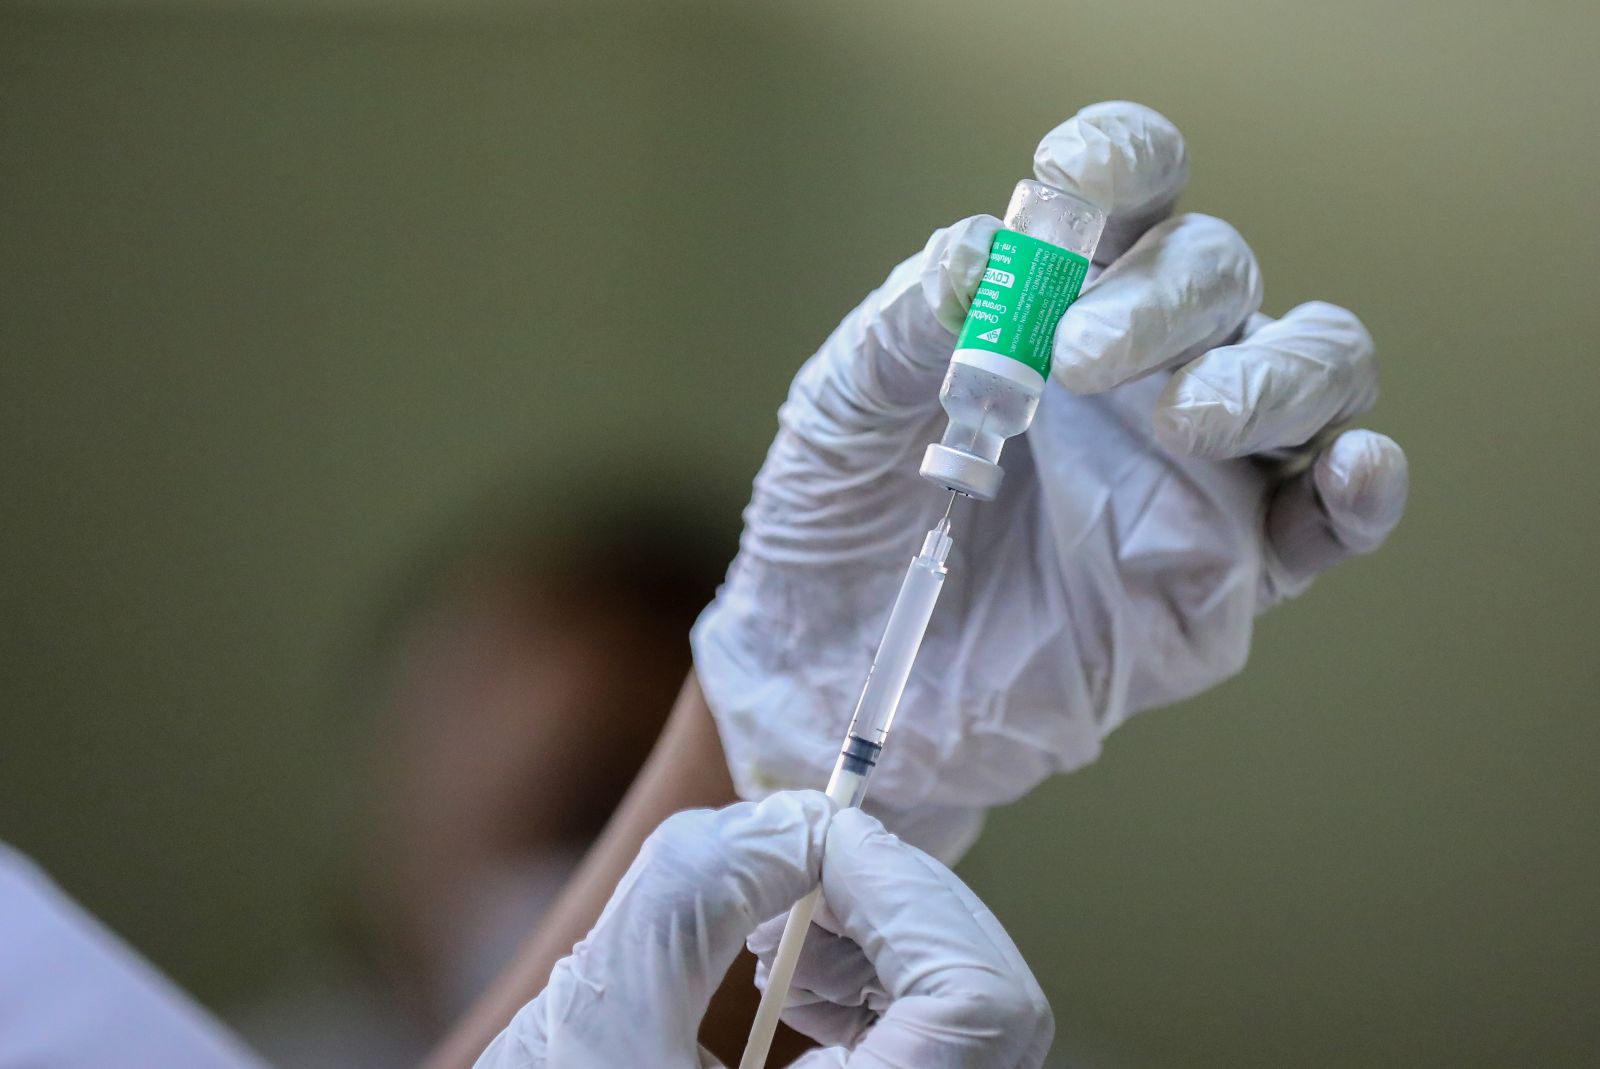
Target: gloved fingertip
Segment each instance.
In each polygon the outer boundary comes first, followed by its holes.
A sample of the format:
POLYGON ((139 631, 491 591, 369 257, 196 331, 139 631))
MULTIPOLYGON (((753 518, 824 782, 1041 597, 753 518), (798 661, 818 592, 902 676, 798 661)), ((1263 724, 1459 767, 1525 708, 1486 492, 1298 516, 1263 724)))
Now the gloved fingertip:
POLYGON ((674 860, 666 870, 681 878, 687 874, 739 902, 751 905, 757 918, 774 915, 819 881, 828 826, 833 818, 833 804, 823 793, 812 790, 777 792, 758 802, 739 803, 714 812, 692 811, 678 813, 664 821, 647 843, 674 860), (731 878, 723 880, 710 878, 719 873, 731 878))
POLYGON ((764 921, 756 927, 747 939, 747 945, 753 951, 762 946, 775 946, 779 940, 785 919, 786 914, 779 914, 764 921))
POLYGON ((951 248, 959 250, 950 257, 951 264, 964 263, 975 256, 976 262, 970 269, 974 272, 974 280, 980 278, 985 267, 994 235, 1004 225, 998 217, 985 213, 981 213, 960 220, 948 228, 951 248))
POLYGON ((824 852, 837 854, 841 850, 854 851, 878 842, 901 842, 898 838, 888 831, 878 819, 858 808, 846 808, 840 810, 834 817, 828 829, 824 852))
POLYGON ((1278 322, 1285 327, 1342 339, 1344 347, 1356 353, 1352 360, 1366 360, 1372 358, 1375 347, 1371 334, 1358 316, 1347 308, 1324 301, 1312 300, 1298 305, 1286 312, 1278 322))
POLYGON ((837 811, 837 806, 823 791, 808 788, 784 791, 768 797, 776 798, 781 796, 797 805, 800 811, 813 818, 820 816, 825 820, 837 811))
POLYGON ((1092 360, 1068 360, 1054 363, 1052 369, 1052 377, 1073 394, 1090 395, 1104 392, 1113 386, 1092 360))
POLYGON ((758 804, 758 812, 764 809, 772 811, 775 826, 790 823, 805 829, 810 841, 813 866, 820 864, 820 853, 828 828, 836 814, 836 806, 823 792, 811 789, 777 792, 758 804))
POLYGON ((1404 452, 1393 439, 1370 430, 1354 430, 1343 433, 1318 460, 1314 470, 1315 483, 1322 503, 1342 542, 1353 552, 1370 552, 1378 547, 1401 519, 1409 492, 1409 465, 1404 452))
POLYGON ((1101 393, 1113 388, 1123 381, 1128 352, 1126 325, 1115 323, 1096 313, 1096 307, 1081 301, 1068 310, 1059 323, 1053 340, 1051 376, 1071 392, 1084 395, 1101 393))
POLYGON ((1094 259, 1105 264, 1119 256, 1145 229, 1169 213, 1188 180, 1188 159, 1183 135, 1169 119, 1147 106, 1125 101, 1110 101, 1089 105, 1048 133, 1039 143, 1034 156, 1034 169, 1038 180, 1080 195, 1102 208, 1111 217, 1094 259))
POLYGON ((953 334, 959 333, 972 299, 986 268, 991 242, 1002 221, 990 215, 978 215, 960 221, 933 234, 924 250, 921 284, 924 297, 939 323, 953 334))
POLYGON ((903 874, 913 850, 891 832, 876 818, 857 808, 846 808, 839 812, 829 826, 824 847, 822 879, 825 899, 834 910, 837 929, 851 935, 848 918, 854 918, 857 925, 861 924, 860 908, 864 905, 870 915, 880 904, 861 901, 861 896, 896 873, 903 874))

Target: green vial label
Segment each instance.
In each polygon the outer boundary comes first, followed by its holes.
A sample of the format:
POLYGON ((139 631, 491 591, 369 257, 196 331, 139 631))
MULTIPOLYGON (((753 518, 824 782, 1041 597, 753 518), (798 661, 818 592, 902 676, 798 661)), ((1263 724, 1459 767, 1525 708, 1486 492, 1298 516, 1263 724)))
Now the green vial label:
POLYGON ((984 350, 1017 360, 1048 379, 1054 330, 1069 305, 1077 298, 1088 269, 1088 260, 1073 252, 1018 232, 1001 228, 992 241, 987 268, 969 309, 956 348, 984 350))

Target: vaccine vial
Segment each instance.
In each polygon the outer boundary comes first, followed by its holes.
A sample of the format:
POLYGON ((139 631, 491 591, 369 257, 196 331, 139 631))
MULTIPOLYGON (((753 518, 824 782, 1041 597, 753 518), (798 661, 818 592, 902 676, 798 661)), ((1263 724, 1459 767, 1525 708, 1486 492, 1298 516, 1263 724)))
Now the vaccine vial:
POLYGON ((1053 337, 1058 321, 1079 293, 1105 223, 1105 212, 1077 196, 1033 180, 1023 180, 1016 185, 1001 227, 992 241, 988 263, 958 339, 939 397, 950 421, 940 442, 928 446, 921 468, 922 476, 948 489, 982 500, 994 498, 1004 473, 997 462, 1005 440, 1025 430, 1031 422, 1049 374, 1053 337))

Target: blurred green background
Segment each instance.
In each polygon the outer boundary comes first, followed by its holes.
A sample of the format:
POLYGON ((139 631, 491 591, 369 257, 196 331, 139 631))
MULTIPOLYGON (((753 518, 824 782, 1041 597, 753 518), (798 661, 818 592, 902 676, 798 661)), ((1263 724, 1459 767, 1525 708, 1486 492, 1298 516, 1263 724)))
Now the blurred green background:
POLYGON ((0 831, 207 1003, 226 1010, 318 968, 329 877, 348 844, 356 738, 340 681, 384 593, 436 532, 498 495, 544 490, 550 526, 638 470, 692 485, 730 540, 791 373, 849 307, 937 225, 1002 203, 1041 134, 1085 102, 1124 96, 1164 110, 1188 135, 1194 177, 1184 206, 1229 218, 1261 257, 1270 312, 1319 297, 1357 308, 1380 343, 1385 395, 1372 421, 1410 451, 1414 499, 1392 544, 1264 620, 1247 673, 1196 702, 1140 718, 1114 736, 1101 763, 999 814, 963 871, 1009 926, 1053 1000, 1062 1054, 1092 1066, 1600 1065, 1600 675, 1593 458, 1599 450, 1600 107, 1595 4, 1152 2, 855 5, 324 3, 282 5, 6 4, 0 17, 0 831), (606 292, 603 316, 575 295, 606 292))

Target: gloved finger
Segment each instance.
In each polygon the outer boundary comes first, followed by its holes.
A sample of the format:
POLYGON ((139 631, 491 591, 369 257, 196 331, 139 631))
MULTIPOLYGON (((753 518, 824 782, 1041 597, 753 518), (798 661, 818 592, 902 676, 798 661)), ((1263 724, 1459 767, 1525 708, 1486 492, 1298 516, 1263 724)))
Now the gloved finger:
POLYGON ((898 435, 939 409, 936 389, 948 366, 950 353, 988 259, 989 246, 1000 222, 992 216, 974 216, 933 233, 923 251, 895 267, 884 283, 847 316, 797 376, 779 415, 781 425, 799 439, 838 457, 869 457, 881 462, 886 455, 874 442, 898 435))
MULTIPOLYGON (((886 994, 869 959, 855 941, 828 928, 829 923, 812 923, 798 959, 782 1015, 783 1022, 821 1043, 850 1045, 887 1004, 886 994)), ((785 918, 779 917, 758 927, 746 944, 758 959, 755 982, 758 989, 765 991, 769 963, 775 954, 785 918)))
MULTIPOLYGON (((808 997, 821 998, 843 1005, 864 1005, 869 991, 882 994, 883 990, 872 965, 857 943, 839 932, 840 922, 833 915, 826 901, 818 903, 791 980, 791 997, 802 992, 808 997)), ((746 942, 747 949, 757 957, 755 984, 764 988, 768 967, 777 950, 787 917, 783 914, 759 925, 746 942)))
POLYGON ((823 1000, 841 1006, 871 1006, 881 1010, 886 991, 868 957, 859 945, 849 937, 813 924, 796 966, 792 989, 803 993, 806 998, 823 1000))
POLYGON ((1262 302, 1262 282, 1254 254, 1236 230, 1220 218, 1187 213, 1154 226, 1086 288, 1060 321, 1054 338, 1052 374, 1071 391, 1082 394, 1099 393, 1146 374, 1182 363, 1233 338, 1262 302))
POLYGON ((763 976, 766 963, 771 960, 781 939, 781 934, 787 919, 787 914, 780 914, 758 924, 746 941, 747 949, 758 958, 756 979, 759 985, 763 976))
POLYGON ((788 1002, 781 1018, 788 1027, 827 1047, 854 1047, 878 1019, 878 1015, 866 1006, 842 1006, 818 998, 801 1002, 788 1002))
POLYGON ((889 994, 890 1003, 847 1060, 850 1066, 938 1065, 952 1069, 1039 1066, 1049 1046, 1054 1027, 1048 1004, 1013 942, 987 907, 946 867, 885 831, 877 820, 857 810, 843 810, 829 828, 823 871, 823 893, 844 934, 861 946, 889 994))
POLYGON ((1378 373, 1372 338, 1355 314, 1329 303, 1311 302, 1297 306, 1276 322, 1256 315, 1240 342, 1213 349, 1176 371, 1158 402, 1155 415, 1156 438, 1172 453, 1217 459, 1235 457, 1306 444, 1323 430, 1369 410, 1378 398, 1378 373))
POLYGON ((587 1031, 575 1018, 592 1012, 594 1029, 634 1027, 689 1050, 710 997, 758 921, 786 909, 818 882, 825 831, 833 814, 832 805, 820 791, 779 792, 758 803, 740 803, 721 810, 681 812, 666 820, 647 840, 587 938, 557 965, 542 1000, 564 1022, 563 1033, 576 1038, 587 1031))
POLYGON ((1275 493, 1266 515, 1266 534, 1276 597, 1298 593, 1316 574, 1347 557, 1376 550, 1401 519, 1408 493, 1408 464, 1404 452, 1392 439, 1367 429, 1343 432, 1309 469, 1286 482, 1275 493))
POLYGON ((1122 255, 1146 230, 1170 214, 1188 179, 1188 161, 1183 136, 1167 118, 1145 106, 1123 100, 1089 105, 1046 135, 1034 154, 1034 172, 1039 181, 1076 194, 1106 211, 1109 217, 1094 257, 1095 263, 1108 264, 1122 255))

